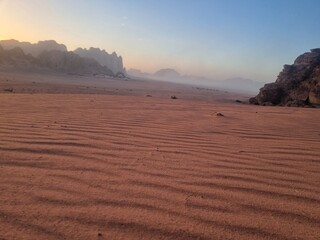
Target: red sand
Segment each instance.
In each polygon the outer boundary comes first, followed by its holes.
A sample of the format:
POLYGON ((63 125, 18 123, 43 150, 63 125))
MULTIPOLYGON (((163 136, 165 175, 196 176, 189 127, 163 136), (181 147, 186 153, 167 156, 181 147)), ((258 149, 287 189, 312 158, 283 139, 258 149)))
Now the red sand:
MULTIPOLYGON (((126 94, 126 90, 120 89, 121 94, 75 94, 47 94, 49 87, 44 91, 43 84, 37 94, 7 93, 0 94, 0 239, 320 239, 320 109, 265 107, 217 102, 211 96, 221 94, 213 92, 197 94, 195 89, 186 93, 179 89, 174 92, 186 97, 173 100, 168 97, 172 92, 167 89, 152 92, 159 97, 144 97, 150 89, 139 92, 139 83, 131 83, 136 94, 126 94), (216 116, 215 112, 221 112, 225 117, 216 116), (208 96, 207 101, 199 96, 208 96)), ((1 87, 7 86, 6 78, 2 78, 1 87)))

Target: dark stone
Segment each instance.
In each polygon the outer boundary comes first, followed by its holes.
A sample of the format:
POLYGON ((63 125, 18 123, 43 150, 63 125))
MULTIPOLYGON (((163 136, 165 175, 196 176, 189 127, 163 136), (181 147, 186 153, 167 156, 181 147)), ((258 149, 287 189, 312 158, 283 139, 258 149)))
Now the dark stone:
POLYGON ((312 52, 320 53, 320 48, 316 48, 314 49, 309 50, 312 52))
POLYGON ((310 105, 320 105, 320 48, 317 48, 301 55, 296 59, 292 65, 284 65, 283 69, 278 76, 277 80, 273 83, 267 84, 262 88, 257 96, 249 99, 249 103, 259 105, 270 105, 289 106, 302 107, 310 105))
POLYGON ((258 102, 260 102, 264 103, 269 102, 275 105, 280 103, 282 99, 283 93, 284 92, 283 89, 276 84, 274 83, 269 83, 271 84, 266 84, 261 90, 260 88, 260 92, 257 97, 258 98, 258 102))
POLYGON ((7 92, 13 92, 15 90, 12 88, 5 88, 4 91, 7 92))
POLYGON ((250 104, 259 105, 259 104, 258 100, 254 97, 253 97, 249 99, 249 102, 250 104))

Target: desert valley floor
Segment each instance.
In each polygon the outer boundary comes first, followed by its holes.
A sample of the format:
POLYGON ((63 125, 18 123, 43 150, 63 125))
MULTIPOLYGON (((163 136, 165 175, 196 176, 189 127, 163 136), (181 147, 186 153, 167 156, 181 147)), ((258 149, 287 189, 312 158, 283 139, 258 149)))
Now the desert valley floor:
POLYGON ((265 107, 234 103, 233 99, 237 99, 230 93, 164 83, 116 80, 76 83, 70 80, 66 85, 55 85, 53 78, 46 81, 40 76, 0 74, 0 239, 244 239, 320 239, 320 110, 310 108, 265 107), (170 95, 176 95, 179 99, 170 99, 170 95), (216 116, 219 111, 225 116, 216 116), (5 89, 15 89, 12 93, 5 89))

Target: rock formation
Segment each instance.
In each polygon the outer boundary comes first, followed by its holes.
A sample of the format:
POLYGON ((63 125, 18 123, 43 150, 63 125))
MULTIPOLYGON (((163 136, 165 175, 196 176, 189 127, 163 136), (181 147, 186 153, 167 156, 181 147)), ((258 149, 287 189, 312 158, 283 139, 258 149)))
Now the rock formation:
POLYGON ((4 40, 0 41, 0 45, 2 46, 4 50, 9 50, 18 47, 22 49, 25 54, 30 54, 34 57, 38 57, 43 51, 48 51, 55 50, 62 51, 66 52, 67 50, 66 46, 62 44, 58 44, 55 40, 39 41, 40 42, 34 44, 27 42, 21 42, 11 39, 13 40, 4 40))
POLYGON ((70 72, 78 74, 102 74, 119 77, 126 77, 126 72, 123 66, 122 57, 113 52, 112 54, 108 54, 105 50, 101 50, 98 48, 83 49, 79 48, 73 52, 69 52, 64 44, 58 44, 55 40, 40 41, 34 44, 27 42, 21 42, 11 39, 13 40, 4 40, 0 41, 2 48, 0 51, 10 51, 17 48, 21 49, 24 54, 32 56, 41 67, 45 67, 56 70, 54 71, 70 72))
POLYGON ((76 54, 72 52, 66 52, 55 50, 50 51, 45 51, 41 53, 37 59, 37 61, 40 66, 48 68, 59 72, 79 74, 95 74, 93 75, 99 74, 113 76, 112 71, 106 67, 99 64, 96 60, 88 58, 83 58, 76 54))
POLYGON ((96 75, 98 74, 103 75, 114 76, 111 70, 106 67, 99 64, 96 60, 87 58, 83 58, 78 55, 71 52, 55 50, 48 51, 44 51, 36 57, 35 57, 30 54, 25 54, 21 48, 17 47, 13 48, 9 50, 4 50, 0 44, 0 67, 7 69, 20 70, 35 71, 40 70, 48 70, 52 71, 72 74, 87 75, 96 75))
POLYGON ((85 49, 79 48, 74 51, 74 53, 75 53, 82 57, 95 59, 95 60, 103 66, 105 66, 110 69, 113 73, 115 75, 125 75, 126 73, 124 68, 123 65, 122 57, 120 55, 119 58, 115 52, 111 54, 107 53, 105 50, 101 50, 98 48, 92 48, 92 47, 89 49, 85 49))
POLYGON ((26 55, 21 48, 17 47, 9 50, 4 50, 0 44, 0 65, 8 67, 9 66, 10 67, 11 66, 17 68, 30 68, 30 67, 35 65, 35 58, 30 55, 31 54, 26 55))
POLYGON ((257 96, 253 98, 250 98, 249 102, 253 104, 264 105, 298 106, 313 105, 320 105, 320 48, 316 49, 313 49, 309 52, 302 54, 295 60, 293 65, 285 65, 282 71, 278 76, 276 82, 267 84, 262 88, 257 96))

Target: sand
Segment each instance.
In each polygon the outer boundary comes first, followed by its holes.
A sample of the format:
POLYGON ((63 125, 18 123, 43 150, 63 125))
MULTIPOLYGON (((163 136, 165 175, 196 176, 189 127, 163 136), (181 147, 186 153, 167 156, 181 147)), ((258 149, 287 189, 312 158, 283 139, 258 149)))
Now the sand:
POLYGON ((91 83, 88 90, 83 83, 56 84, 53 80, 44 81, 45 76, 25 76, 1 75, 0 80, 0 89, 13 86, 16 93, 4 92, 0 93, 0 239, 320 239, 320 109, 273 107, 263 107, 233 103, 231 94, 217 91, 163 83, 154 83, 147 86, 145 82, 111 80, 107 83, 91 83), (177 95, 178 99, 169 99, 172 94, 177 95), (218 111, 225 116, 216 116, 218 111))

